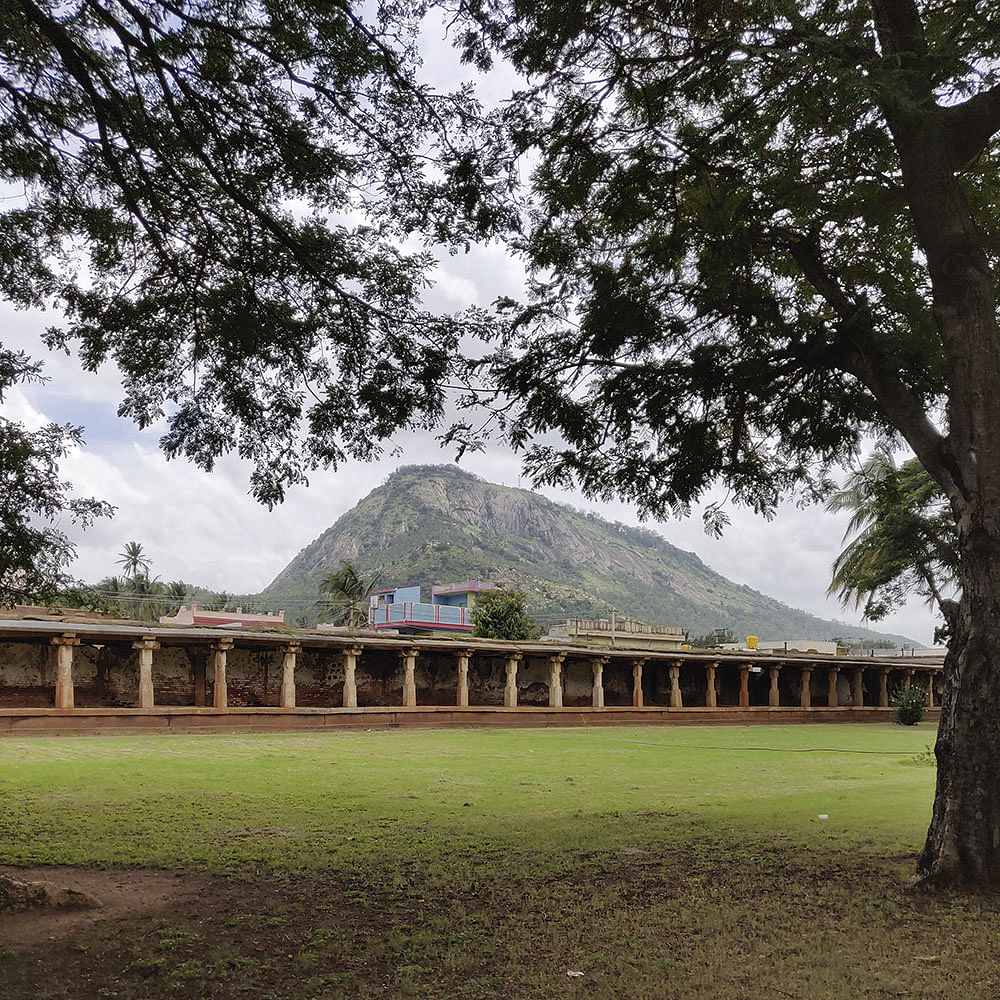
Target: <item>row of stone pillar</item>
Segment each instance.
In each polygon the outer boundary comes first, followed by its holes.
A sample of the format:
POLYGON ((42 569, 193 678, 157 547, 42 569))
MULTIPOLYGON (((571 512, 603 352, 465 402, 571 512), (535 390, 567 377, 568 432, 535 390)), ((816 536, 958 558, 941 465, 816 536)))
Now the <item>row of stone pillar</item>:
MULTIPOLYGON (((879 707, 885 708, 889 706, 888 678, 892 671, 901 669, 906 673, 906 684, 913 684, 916 669, 893 666, 880 666, 879 707)), ((815 665, 794 665, 800 670, 800 708, 812 708, 811 691, 811 677, 815 665)), ((838 680, 842 667, 835 665, 823 665, 827 672, 827 707, 839 707, 838 680)), ((851 707, 863 707, 863 671, 871 667, 850 667, 851 707)), ((780 707, 779 678, 783 663, 768 666, 769 676, 769 707, 780 707)), ((739 704, 741 708, 749 708, 749 675, 755 666, 748 663, 739 666, 740 683, 739 704)), ((926 671, 925 693, 928 707, 934 707, 933 671, 926 671)), ((709 687, 706 704, 715 705, 714 669, 708 683, 709 687)), ((671 707, 682 707, 678 690, 678 703, 671 702, 671 707)))
MULTIPOLYGON (((74 708, 73 673, 73 654, 81 639, 68 632, 51 640, 57 651, 55 708, 74 708)), ((156 706, 152 675, 153 653, 161 644, 149 635, 133 642, 132 646, 138 653, 139 677, 139 707, 146 709, 156 706)), ((233 647, 233 637, 220 637, 211 644, 214 671, 213 708, 228 708, 226 671, 228 653, 233 647)), ((290 642, 279 647, 283 657, 279 705, 283 708, 294 708, 296 704, 295 669, 301 642, 290 642)), ((345 708, 357 708, 357 662, 363 651, 363 646, 343 648, 344 681, 342 703, 345 708)), ((415 668, 421 650, 413 646, 400 652, 404 675, 402 701, 404 707, 417 707, 415 668)), ((549 668, 549 707, 563 707, 563 664, 568 654, 561 652, 546 657, 549 668)), ((517 674, 524 655, 518 652, 507 655, 505 663, 504 707, 513 708, 518 706, 517 674)), ((469 664, 474 651, 466 649, 453 651, 457 661, 457 683, 456 706, 469 706, 469 664)), ((592 703, 595 708, 604 708, 603 669, 611 657, 597 656, 591 659, 593 672, 592 703)), ((668 664, 671 708, 684 708, 680 681, 680 670, 685 661, 677 660, 668 664)), ((888 677, 892 670, 905 669, 908 684, 913 682, 915 668, 880 666, 879 707, 889 707, 888 677)), ((705 663, 705 707, 717 707, 716 672, 718 661, 705 663)), ((811 677, 814 664, 794 664, 800 672, 801 686, 799 708, 811 708, 811 677)), ((632 661, 633 707, 643 707, 642 670, 649 658, 637 658, 632 661)), ((750 662, 739 664, 739 708, 750 708, 749 676, 756 666, 750 662)), ((851 707, 863 707, 862 674, 865 667, 850 667, 851 707)), ((769 665, 769 707, 780 707, 779 678, 784 663, 769 665)), ((839 707, 837 684, 841 666, 823 665, 828 672, 827 707, 839 707)), ((926 694, 928 706, 934 707, 933 672, 927 671, 926 694)))

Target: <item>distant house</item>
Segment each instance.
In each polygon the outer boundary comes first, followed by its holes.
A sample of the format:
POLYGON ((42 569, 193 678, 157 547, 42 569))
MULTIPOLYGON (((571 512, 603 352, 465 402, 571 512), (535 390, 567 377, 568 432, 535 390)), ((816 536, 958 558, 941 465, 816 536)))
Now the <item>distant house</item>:
POLYGON ((432 586, 431 603, 421 602, 420 586, 402 587, 373 593, 369 610, 369 625, 376 629, 399 629, 409 632, 444 631, 466 633, 473 631, 471 615, 478 593, 495 589, 495 582, 471 580, 432 586))
POLYGON ((268 613, 262 614, 244 613, 242 608, 237 608, 235 612, 207 610, 200 610, 194 602, 189 609, 183 604, 174 616, 161 616, 159 620, 160 624, 169 624, 199 627, 234 627, 263 628, 284 626, 284 610, 274 614, 268 613))
POLYGON ((474 608, 478 594, 496 589, 496 583, 492 581, 481 581, 477 579, 470 579, 462 581, 432 586, 432 603, 450 606, 466 607, 470 609, 474 608))
POLYGON ((582 641, 590 645, 609 646, 655 650, 680 649, 686 641, 683 630, 676 626, 654 625, 627 620, 591 619, 568 619, 565 624, 551 625, 547 637, 582 641))

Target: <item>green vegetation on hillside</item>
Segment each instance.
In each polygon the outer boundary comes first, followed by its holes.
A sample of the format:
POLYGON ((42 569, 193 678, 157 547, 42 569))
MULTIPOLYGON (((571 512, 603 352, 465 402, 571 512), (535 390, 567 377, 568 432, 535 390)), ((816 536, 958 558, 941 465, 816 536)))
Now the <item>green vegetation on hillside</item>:
MULTIPOLYGON (((612 612, 648 622, 677 625, 696 635, 727 627, 737 635, 832 637, 845 634, 845 626, 792 609, 745 586, 735 584, 708 568, 695 554, 681 550, 650 530, 613 523, 553 502, 530 491, 491 484, 454 466, 413 466, 401 468, 298 554, 259 598, 289 611, 289 620, 314 601, 320 579, 345 559, 364 574, 380 567, 383 586, 420 584, 427 599, 433 584, 469 578, 494 578, 526 592, 529 611, 542 626, 567 617, 609 617, 612 612)), ((851 634, 879 636, 871 630, 851 628, 851 634)))

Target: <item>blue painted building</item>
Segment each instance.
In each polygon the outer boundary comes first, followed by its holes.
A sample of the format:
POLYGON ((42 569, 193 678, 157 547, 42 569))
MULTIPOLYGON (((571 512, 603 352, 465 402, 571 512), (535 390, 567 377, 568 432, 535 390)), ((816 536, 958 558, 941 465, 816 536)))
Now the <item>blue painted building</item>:
POLYGON ((373 595, 369 613, 369 625, 374 628, 392 628, 407 632, 447 631, 469 633, 473 628, 471 614, 477 596, 480 592, 494 590, 496 585, 491 581, 470 580, 434 586, 430 603, 421 602, 420 586, 404 587, 381 591, 373 595))

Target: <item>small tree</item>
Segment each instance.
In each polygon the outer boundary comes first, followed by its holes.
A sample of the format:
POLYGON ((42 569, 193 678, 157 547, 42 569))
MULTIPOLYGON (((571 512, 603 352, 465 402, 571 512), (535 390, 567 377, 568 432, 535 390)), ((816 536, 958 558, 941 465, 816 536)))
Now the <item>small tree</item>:
POLYGON ((897 689, 892 696, 890 703, 894 711, 894 717, 897 724, 909 726, 917 724, 923 719, 926 702, 926 692, 908 684, 897 689))
POLYGON ((479 595, 471 616, 474 627, 473 633, 476 637, 507 640, 527 640, 539 638, 541 631, 535 620, 528 616, 525 609, 526 596, 523 592, 514 590, 495 590, 479 595))
POLYGON ((317 620, 328 620, 334 624, 357 628, 365 625, 368 620, 367 606, 370 595, 374 592, 379 580, 378 570, 366 578, 350 563, 342 559, 336 570, 323 576, 318 588, 325 596, 320 603, 320 613, 317 620))

